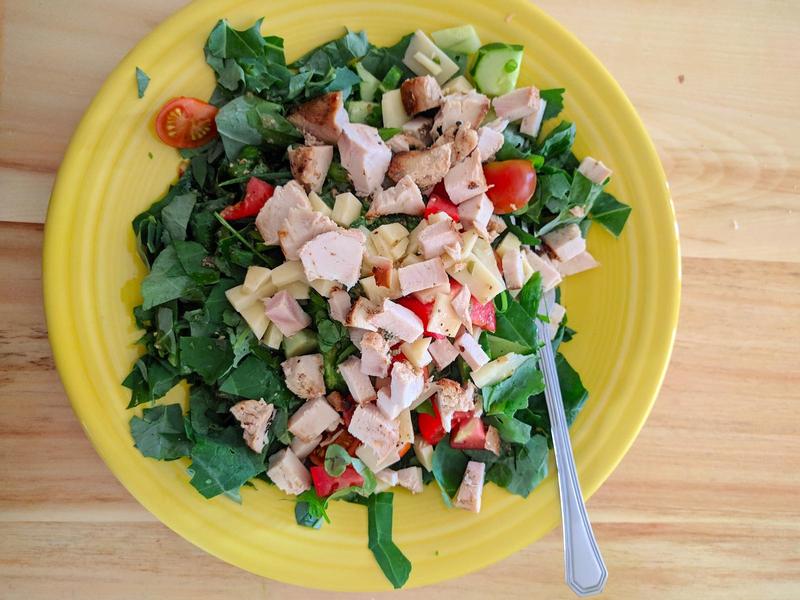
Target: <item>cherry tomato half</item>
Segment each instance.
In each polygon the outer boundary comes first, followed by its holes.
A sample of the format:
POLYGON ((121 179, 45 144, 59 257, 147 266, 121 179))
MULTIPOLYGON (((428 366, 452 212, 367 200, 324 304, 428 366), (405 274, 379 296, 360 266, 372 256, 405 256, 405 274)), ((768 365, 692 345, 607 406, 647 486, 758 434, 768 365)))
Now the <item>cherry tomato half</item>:
POLYGON ((177 148, 194 148, 204 145, 213 139, 217 134, 215 118, 219 108, 195 98, 185 97, 176 97, 169 101, 162 107, 157 116, 155 125, 158 136, 165 144, 177 148))
POLYGON ((484 167, 484 173, 487 183, 490 187, 486 193, 494 205, 494 212, 498 214, 505 214, 513 212, 525 206, 532 197, 536 187, 537 179, 536 172, 529 160, 521 159, 511 160, 487 163, 484 167))

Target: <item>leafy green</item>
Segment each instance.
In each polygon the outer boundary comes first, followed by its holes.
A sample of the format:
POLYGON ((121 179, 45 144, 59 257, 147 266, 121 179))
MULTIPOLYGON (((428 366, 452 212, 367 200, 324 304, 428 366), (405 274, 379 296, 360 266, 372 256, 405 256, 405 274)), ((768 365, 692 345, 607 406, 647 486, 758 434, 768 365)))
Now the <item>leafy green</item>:
POLYGON ((531 426, 526 423, 506 414, 496 414, 487 416, 487 422, 496 428, 501 438, 504 442, 523 444, 527 443, 531 436, 531 426))
POLYGON ((297 524, 316 529, 321 527, 323 519, 330 524, 330 519, 327 514, 328 499, 319 497, 313 488, 304 492, 297 496, 297 502, 295 506, 295 517, 297 524))
POLYGON ((172 460, 189 455, 192 445, 185 432, 182 410, 180 404, 167 404, 143 410, 142 418, 135 416, 130 419, 130 428, 135 447, 139 449, 142 455, 160 460, 172 460))
POLYGON ((199 284, 208 285, 216 283, 219 279, 219 271, 213 267, 213 263, 204 247, 198 243, 193 241, 175 241, 173 244, 179 262, 183 268, 184 272, 194 281, 199 284))
POLYGON ((543 119, 546 120, 557 117, 563 109, 563 96, 566 90, 563 88, 540 90, 540 98, 547 102, 543 119))
POLYGON ((347 467, 351 462, 351 457, 344 448, 337 444, 330 444, 326 450, 324 462, 325 471, 332 477, 338 477, 342 475, 347 467))
POLYGON ((164 231, 164 243, 167 244, 173 241, 181 241, 186 239, 187 229, 191 215, 197 200, 197 195, 193 191, 174 197, 170 203, 163 208, 161 214, 164 231))
POLYGON ((285 407, 292 405, 294 401, 294 397, 285 386, 283 375, 275 368, 261 360, 257 356, 251 355, 246 358, 229 376, 225 378, 220 386, 220 391, 229 394, 246 398, 257 399, 263 398, 266 402, 285 407))
POLYGON ((548 470, 548 462, 549 449, 546 437, 537 435, 532 437, 528 442, 523 445, 514 444, 506 448, 504 454, 488 469, 485 479, 505 488, 510 492, 526 498, 539 482, 546 477, 548 470))
POLYGON ((528 398, 543 391, 544 387, 544 381, 543 374, 537 369, 535 356, 529 355, 515 370, 511 376, 497 383, 482 388, 484 407, 487 414, 504 414, 512 417, 517 409, 528 407, 528 398))
POLYGON ((137 66, 135 70, 136 81, 137 85, 137 93, 139 99, 143 98, 150 81, 150 77, 141 69, 137 66))
POLYGON ((200 437, 192 448, 191 455, 192 462, 190 468, 193 474, 190 482, 204 497, 209 498, 232 491, 236 491, 250 479, 263 472, 265 468, 263 456, 252 451, 242 444, 234 444, 216 440, 206 437, 200 437))
POLYGON ((127 408, 132 408, 141 404, 149 403, 163 396, 178 383, 181 377, 177 369, 166 361, 150 355, 145 355, 136 361, 130 373, 121 384, 131 390, 131 399, 127 408))
POLYGON ((596 198, 589 214, 592 221, 599 223, 615 237, 619 237, 624 227, 631 212, 631 206, 620 202, 613 196, 605 192, 601 192, 596 198))
POLYGON ((244 147, 265 143, 285 146, 302 137, 296 128, 281 115, 283 110, 280 105, 251 96, 239 96, 222 107, 216 117, 216 124, 228 159, 234 161, 244 147))
POLYGON ((436 481, 443 493, 447 501, 455 495, 462 480, 467 466, 468 460, 465 454, 460 450, 455 449, 450 446, 450 437, 448 433, 437 445, 434 450, 432 462, 432 472, 436 481))
POLYGON ((393 500, 393 494, 389 491, 370 496, 367 503, 368 513, 368 545, 381 569, 395 589, 402 587, 408 579, 412 568, 410 562, 392 540, 393 500))
POLYGON ((576 127, 572 122, 564 121, 550 132, 539 147, 537 153, 541 155, 545 158, 546 163, 553 163, 557 165, 561 165, 565 163, 569 157, 575 139, 576 127))
POLYGON ((415 76, 405 65, 403 61, 404 56, 413 35, 413 33, 409 33, 392 46, 386 47, 378 47, 370 45, 368 50, 361 63, 372 75, 381 80, 385 77, 389 70, 393 67, 398 68, 403 74, 404 78, 415 76))
POLYGON ((141 287, 143 299, 143 308, 148 309, 154 306, 176 299, 199 299, 201 291, 197 284, 185 271, 178 258, 177 252, 174 246, 169 246, 159 254, 153 264, 150 272, 144 279, 141 287))
POLYGON ((502 338, 525 349, 525 354, 534 350, 539 346, 536 340, 536 326, 530 314, 515 300, 511 300, 507 292, 503 293, 495 297, 496 317, 496 329, 493 336, 497 338, 502 338), (502 306, 503 302, 507 302, 506 307, 502 306))
POLYGON ((195 372, 208 384, 212 384, 230 369, 234 358, 234 354, 227 339, 221 338, 193 337, 181 337, 179 342, 181 361, 184 373, 195 372))

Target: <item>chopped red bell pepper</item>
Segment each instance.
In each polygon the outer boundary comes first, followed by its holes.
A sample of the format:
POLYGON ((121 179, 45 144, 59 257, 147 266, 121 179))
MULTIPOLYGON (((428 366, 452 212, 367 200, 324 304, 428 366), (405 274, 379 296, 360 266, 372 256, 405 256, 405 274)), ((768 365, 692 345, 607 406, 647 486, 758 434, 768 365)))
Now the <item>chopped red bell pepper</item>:
POLYGON ((450 447, 458 449, 466 449, 479 450, 484 449, 486 440, 486 433, 483 423, 479 417, 471 416, 470 418, 454 421, 450 441, 450 447))
POLYGON ((274 194, 274 186, 255 177, 251 177, 247 184, 244 199, 223 209, 219 214, 226 220, 236 220, 248 217, 256 216, 267 201, 274 194))
POLYGON ((433 307, 433 302, 425 303, 413 296, 405 296, 394 301, 410 310, 420 318, 425 329, 424 335, 436 339, 441 339, 445 337, 441 334, 428 331, 428 323, 432 313, 433 307))
POLYGON ((450 216, 455 222, 460 222, 457 206, 450 200, 448 195, 442 182, 439 182, 434 188, 429 197, 424 213, 424 217, 427 218, 432 214, 440 212, 444 212, 450 216))
POLYGON ((431 401, 434 414, 418 413, 418 425, 420 433, 425 441, 434 446, 444 437, 445 433, 442 423, 440 414, 436 405, 435 401, 431 401))
POLYGON ((354 486, 362 486, 364 482, 363 477, 349 464, 341 476, 335 477, 330 476, 323 466, 315 466, 310 469, 311 475, 315 490, 318 496, 322 497, 326 497, 339 490, 354 486))
MULTIPOLYGON (((474 296, 471 296, 470 313, 472 324, 484 330, 492 332, 496 331, 496 316, 494 302, 491 300, 485 304, 481 304, 474 296)), ((450 280, 451 290, 451 296, 455 297, 463 286, 457 281, 451 278, 450 280)))

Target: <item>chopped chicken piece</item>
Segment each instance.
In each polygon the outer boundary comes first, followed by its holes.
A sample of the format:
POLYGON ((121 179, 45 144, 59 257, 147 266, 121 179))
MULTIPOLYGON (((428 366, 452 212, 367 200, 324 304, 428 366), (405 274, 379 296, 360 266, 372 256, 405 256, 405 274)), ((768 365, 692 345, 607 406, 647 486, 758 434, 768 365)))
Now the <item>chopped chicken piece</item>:
POLYGON ((290 336, 309 326, 311 322, 309 315, 304 312, 295 298, 285 290, 281 290, 271 297, 264 300, 265 314, 284 336, 290 336))
POLYGON ((296 208, 313 210, 305 191, 300 184, 293 180, 284 185, 276 187, 272 196, 264 205, 256 217, 255 223, 266 245, 277 245, 279 241, 278 231, 282 228, 290 210, 296 208))
POLYGON ((551 308, 548 315, 549 321, 547 325, 551 340, 554 339, 558 331, 560 325, 566 313, 566 309, 561 305, 557 303, 554 303, 551 308))
POLYGON ((344 380, 353 399, 359 404, 364 404, 372 401, 376 399, 377 395, 371 381, 368 376, 363 373, 361 366, 361 361, 358 357, 351 356, 339 365, 338 369, 344 380))
POLYGON ((492 160, 497 152, 502 148, 505 140, 503 133, 487 126, 479 127, 477 132, 478 138, 477 144, 483 163, 492 160))
POLYGON ((372 272, 377 286, 387 288, 391 288, 392 284, 394 265, 392 259, 379 255, 376 255, 369 258, 372 263, 372 272))
POLYGON ((540 99, 537 110, 533 113, 526 116, 521 120, 519 128, 520 133, 536 138, 540 131, 547 105, 547 103, 544 99, 540 99))
POLYGON ((455 339, 455 345, 464 359, 472 370, 476 370, 488 363, 490 359, 483 349, 477 341, 474 336, 465 331, 459 337, 455 339))
POLYGON ((432 129, 433 136, 437 137, 456 124, 463 123, 476 130, 489 111, 490 102, 487 96, 473 91, 466 93, 451 94, 445 97, 439 111, 435 116, 432 129))
POLYGON ((474 461, 469 461, 461 484, 453 501, 454 506, 468 510, 475 513, 479 513, 481 506, 481 499, 484 485, 485 463, 474 461))
POLYGON ((411 78, 406 80, 401 84, 400 91, 402 102, 406 113, 410 116, 440 106, 442 102, 442 91, 436 79, 427 75, 411 78))
POLYGON ((504 279, 509 290, 517 290, 522 288, 525 282, 523 267, 522 253, 520 249, 512 249, 505 252, 502 259, 502 268, 504 279))
POLYGON ((332 292, 328 300, 330 316, 344 325, 351 308, 351 300, 349 295, 345 290, 337 289, 332 292))
POLYGON ((243 430, 243 437, 247 445, 255 452, 260 454, 263 450, 267 440, 267 432, 275 413, 274 406, 262 400, 246 400, 238 402, 231 407, 230 411, 239 423, 243 430))
POLYGON ((390 347, 386 339, 379 332, 368 332, 362 337, 361 344, 361 370, 365 375, 379 377, 387 377, 389 366, 391 362, 390 347))
POLYGON ((498 430, 493 426, 489 425, 486 430, 486 435, 484 445, 484 449, 491 452, 497 456, 500 456, 500 439, 498 430))
POLYGON ((451 157, 451 166, 464 159, 478 146, 479 138, 478 133, 467 125, 462 124, 455 125, 446 130, 434 143, 434 147, 448 144, 452 144, 453 149, 451 157))
POLYGON ((471 305, 471 294, 469 288, 465 285, 463 285, 456 295, 452 297, 451 302, 453 310, 461 321, 467 331, 472 332, 471 305))
POLYGON ((380 461, 397 452, 397 444, 399 436, 399 424, 395 421, 386 417, 375 404, 370 403, 357 406, 348 427, 348 432, 372 450, 378 459, 380 461))
POLYGON ((453 166, 444 178, 444 185, 450 199, 455 204, 459 204, 488 190, 481 162, 481 156, 480 151, 476 149, 466 158, 453 166))
POLYGON ((393 156, 387 174, 389 178, 396 182, 400 181, 409 176, 419 188, 426 189, 438 183, 446 174, 450 168, 452 145, 444 144, 435 147, 418 150, 410 150, 406 152, 399 152, 393 156))
POLYGON ((423 371, 404 361, 396 361, 392 368, 391 375, 390 394, 378 393, 377 406, 388 419, 397 419, 401 412, 409 408, 424 390, 425 384, 425 377, 423 371))
POLYGON ((448 432, 452 429, 452 419, 455 412, 469 412, 473 411, 475 407, 474 394, 475 387, 469 382, 465 389, 457 382, 447 378, 443 378, 436 381, 439 388, 436 394, 435 401, 440 414, 444 430, 448 432))
POLYGON ((465 228, 473 228, 477 231, 485 236, 486 228, 493 213, 494 207, 491 201, 485 193, 481 193, 458 205, 458 212, 460 221, 465 228))
POLYGON ((586 240, 582 237, 579 225, 573 224, 566 225, 545 234, 543 237, 544 242, 560 261, 565 262, 586 251, 586 240))
POLYGON ((498 215, 492 214, 489 219, 486 229, 488 236, 487 240, 491 243, 495 239, 508 228, 505 223, 498 215))
POLYGON ((585 251, 578 254, 569 260, 564 262, 560 261, 555 261, 555 267, 560 275, 564 277, 576 274, 599 266, 599 262, 597 262, 592 255, 585 251))
POLYGON ((398 274, 401 290, 404 296, 420 290, 424 290, 435 286, 448 284, 449 280, 441 259, 437 257, 432 259, 405 266, 398 269, 398 274))
POLYGON ((409 309, 388 299, 384 299, 381 311, 372 315, 369 320, 370 325, 384 330, 403 341, 410 343, 415 341, 422 336, 424 330, 424 326, 420 318, 413 312, 409 309))
POLYGON ((603 185, 612 174, 612 171, 605 165, 601 162, 591 157, 587 157, 583 159, 578 168, 579 172, 592 182, 598 185, 603 185))
POLYGON ((509 121, 506 119, 497 118, 487 123, 483 126, 488 128, 501 133, 508 127, 509 121))
POLYGON ((406 152, 412 149, 422 149, 426 147, 425 142, 409 132, 402 131, 396 134, 386 141, 387 147, 394 153, 406 152))
POLYGON ((380 188, 384 179, 392 157, 392 153, 381 138, 376 128, 363 124, 346 124, 343 129, 338 145, 342 165, 348 173, 359 196, 367 196, 380 188))
MULTIPOLYGON (((398 483, 398 479, 397 472, 387 468, 384 468, 375 473, 376 478, 378 482, 378 486, 387 489, 396 486, 398 483)), ((378 492, 378 488, 376 486, 376 492, 378 492)))
POLYGON ((345 325, 351 328, 356 328, 371 331, 377 331, 377 327, 371 320, 380 313, 380 309, 368 299, 362 296, 359 296, 345 319, 345 325))
POLYGON ((311 488, 312 482, 310 473, 290 448, 286 448, 270 456, 269 467, 267 471, 267 475, 273 482, 280 489, 285 493, 293 495, 298 495, 311 488))
POLYGON ((372 471, 376 473, 381 471, 400 460, 398 449, 396 447, 385 456, 380 456, 371 448, 364 444, 360 444, 355 452, 356 456, 372 471))
POLYGON ((308 101, 298 106, 287 118, 293 124, 305 134, 309 134, 315 138, 329 144, 335 144, 341 135, 344 127, 350 122, 343 101, 342 91, 328 93, 308 101))
POLYGON ((346 403, 345 399, 340 392, 336 391, 331 391, 326 397, 329 404, 338 412, 343 412, 346 407, 346 403))
POLYGON ((451 218, 447 218, 431 224, 420 232, 417 239, 425 259, 431 259, 442 255, 448 247, 458 249, 460 254, 461 238, 455 223, 451 218))
POLYGON ((304 245, 300 251, 300 256, 308 281, 323 278, 337 281, 349 288, 356 284, 359 277, 366 239, 360 230, 340 228, 336 230, 325 232, 315 237, 304 245))
POLYGON ((336 230, 338 227, 335 222, 320 212, 308 210, 304 208, 291 208, 282 226, 278 232, 281 247, 287 260, 298 260, 301 247, 319 234, 336 230))
POLYGON ((404 124, 402 127, 403 132, 410 134, 422 142, 423 147, 428 145, 432 142, 431 137, 431 131, 433 119, 421 116, 417 116, 404 124))
POLYGON ((318 447, 323 438, 321 434, 309 441, 305 441, 298 437, 294 437, 291 442, 290 447, 297 457, 298 459, 303 460, 310 455, 312 451, 318 447))
POLYGON ((321 396, 307 401, 289 418, 288 429, 293 435, 307 442, 312 440, 339 422, 340 416, 330 405, 324 397, 321 396))
POLYGON ((498 118, 505 119, 509 121, 516 121, 536 112, 540 103, 539 90, 531 86, 516 89, 508 93, 493 99, 492 105, 498 118))
POLYGON ((321 146, 300 146, 289 148, 287 152, 292 176, 304 187, 307 192, 317 192, 321 191, 333 157, 333 147, 329 145, 321 146))
POLYGON ((397 482, 400 486, 410 491, 414 494, 421 493, 423 489, 422 467, 407 467, 396 472, 397 482))
POLYGON ((562 280, 562 276, 555 265, 551 262, 549 258, 545 256, 541 257, 528 248, 525 248, 525 256, 533 270, 540 273, 542 277, 542 284, 544 292, 555 288, 562 280))
POLYGON ((372 218, 378 216, 394 214, 422 215, 426 209, 418 186, 410 176, 406 175, 399 180, 393 187, 375 192, 369 209, 366 216, 372 218))
POLYGON ((459 356, 459 352, 451 342, 445 338, 435 340, 431 343, 428 349, 438 370, 442 370, 448 366, 459 356))
POLYGON ((311 399, 324 395, 326 390, 323 378, 323 358, 321 354, 309 354, 288 358, 282 363, 282 367, 287 388, 300 398, 311 399))

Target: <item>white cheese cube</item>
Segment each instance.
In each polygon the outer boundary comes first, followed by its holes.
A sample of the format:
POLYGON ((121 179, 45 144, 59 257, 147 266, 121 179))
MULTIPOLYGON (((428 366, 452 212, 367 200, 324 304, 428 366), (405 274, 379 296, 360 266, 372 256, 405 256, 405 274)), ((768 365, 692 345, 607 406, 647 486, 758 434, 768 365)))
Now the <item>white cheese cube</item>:
POLYGON ((343 227, 347 227, 360 216, 362 208, 360 201, 350 192, 346 192, 336 196, 331 216, 332 220, 343 227))
POLYGON ((247 271, 242 287, 243 292, 254 295, 261 286, 269 281, 271 272, 271 269, 259 266, 250 266, 247 271))
POLYGON ((257 302, 240 311, 240 313, 251 329, 256 338, 260 340, 266 332, 270 322, 265 313, 264 306, 261 302, 257 302))
POLYGON ((410 120, 411 117, 405 111, 401 97, 400 88, 384 92, 381 101, 382 116, 384 127, 389 128, 398 128, 410 120))
POLYGON ((307 195, 313 210, 319 212, 325 216, 330 218, 332 214, 332 210, 320 197, 316 192, 312 191, 307 195))
POLYGON ((400 347, 401 353, 416 367, 421 368, 428 365, 432 362, 432 358, 428 348, 431 342, 431 338, 427 337, 421 337, 412 343, 404 342, 400 347))
POLYGON ((287 261, 276 267, 272 271, 272 275, 271 279, 273 284, 279 289, 283 289, 290 284, 298 281, 307 282, 304 270, 301 261, 287 261))

